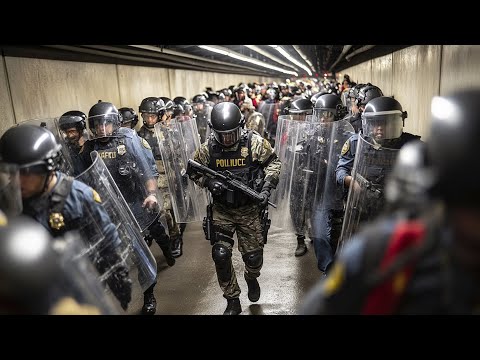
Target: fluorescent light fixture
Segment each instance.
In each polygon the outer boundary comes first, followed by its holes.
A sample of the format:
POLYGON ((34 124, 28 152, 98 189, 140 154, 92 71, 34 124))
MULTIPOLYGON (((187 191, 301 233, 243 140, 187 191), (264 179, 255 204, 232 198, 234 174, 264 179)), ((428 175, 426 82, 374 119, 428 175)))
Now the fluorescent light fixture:
POLYGON ((310 76, 312 76, 312 73, 310 69, 306 66, 302 64, 298 61, 289 55, 281 46, 277 45, 268 45, 270 46, 277 50, 279 52, 286 58, 291 62, 305 70, 308 74, 310 76))
POLYGON ((292 68, 297 71, 299 70, 298 68, 293 66, 293 65, 286 62, 264 50, 257 46, 253 45, 242 45, 252 50, 257 52, 262 55, 282 65, 292 68))
POLYGON ((292 45, 297 52, 302 58, 310 67, 310 68, 314 73, 315 71, 315 67, 314 69, 313 65, 304 53, 303 53, 298 45, 292 45))
POLYGON ((247 62, 263 67, 270 69, 287 74, 298 76, 298 73, 265 63, 261 61, 257 60, 235 52, 227 48, 223 48, 219 46, 207 45, 196 45, 199 47, 206 50, 217 53, 237 59, 243 61, 247 62))

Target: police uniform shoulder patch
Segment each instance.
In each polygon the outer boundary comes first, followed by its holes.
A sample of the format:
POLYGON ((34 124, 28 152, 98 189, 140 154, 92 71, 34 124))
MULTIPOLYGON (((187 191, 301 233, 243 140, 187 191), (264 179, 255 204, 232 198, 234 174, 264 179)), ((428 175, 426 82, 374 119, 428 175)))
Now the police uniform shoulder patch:
POLYGON ((96 190, 92 189, 93 193, 93 197, 94 201, 98 202, 96 203, 100 203, 102 202, 100 197, 98 193, 97 194, 96 190))
POLYGON ((248 156, 248 148, 246 147, 241 147, 241 156, 245 158, 248 156))
POLYGON ((344 156, 349 150, 350 146, 350 142, 348 139, 344 144, 341 151, 341 156, 344 156))
POLYGON ((142 145, 147 149, 152 150, 151 147, 147 141, 143 138, 141 138, 142 145))

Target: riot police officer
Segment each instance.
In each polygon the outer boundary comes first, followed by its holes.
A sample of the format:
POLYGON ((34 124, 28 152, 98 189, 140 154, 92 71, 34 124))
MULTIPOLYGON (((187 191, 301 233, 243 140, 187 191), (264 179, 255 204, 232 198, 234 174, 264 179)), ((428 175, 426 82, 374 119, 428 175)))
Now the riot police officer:
POLYGON ((242 311, 239 296, 241 292, 232 262, 233 235, 236 231, 239 243, 239 247, 245 266, 244 276, 248 286, 248 299, 253 302, 259 301, 260 287, 257 279, 263 264, 263 238, 261 220, 262 207, 266 207, 271 190, 275 188, 278 182, 281 164, 269 143, 256 132, 244 129, 245 120, 237 106, 233 103, 221 102, 214 106, 209 124, 212 132, 208 139, 194 155, 194 160, 205 166, 218 172, 230 171, 239 181, 260 193, 263 201, 258 203, 238 190, 234 190, 220 180, 195 173, 189 175, 198 185, 208 188, 213 197, 212 218, 213 223, 212 256, 215 266, 219 284, 227 301, 226 315, 236 315, 242 311))
POLYGON ((208 128, 208 122, 210 118, 211 108, 207 102, 207 100, 205 96, 201 94, 196 94, 192 99, 192 106, 195 117, 197 124, 197 128, 200 135, 200 142, 204 143, 206 140, 208 128))
POLYGON ((133 108, 123 107, 119 109, 118 110, 121 115, 121 126, 127 128, 134 129, 138 122, 138 116, 134 110, 133 108))
POLYGON ((471 155, 478 147, 480 125, 478 121, 480 89, 468 89, 432 99, 431 125, 430 136, 426 146, 407 144, 400 150, 395 167, 405 164, 403 155, 418 166, 414 169, 410 168, 410 175, 401 174, 401 182, 408 181, 408 196, 412 199, 417 194, 427 194, 427 198, 421 197, 423 204, 416 215, 405 217, 396 213, 371 224, 355 235, 355 240, 348 243, 335 264, 330 277, 313 289, 308 295, 301 310, 301 314, 478 314, 479 305, 480 255, 478 248, 480 241, 479 221, 480 217, 478 183, 476 176, 460 176, 471 164, 471 155))
POLYGON ((60 129, 64 135, 66 144, 68 148, 70 157, 75 168, 75 163, 79 161, 79 153, 87 138, 85 131, 86 131, 86 116, 82 111, 73 110, 65 113, 60 117, 58 122, 60 129))
MULTIPOLYGON (((157 197, 157 181, 158 173, 151 147, 146 140, 138 136, 136 132, 120 126, 121 122, 120 114, 114 105, 108 102, 100 102, 91 107, 89 112, 87 125, 92 135, 91 139, 86 142, 83 148, 82 157, 84 167, 88 168, 92 163, 90 152, 97 151, 104 162, 141 228, 147 234, 145 237, 147 242, 154 239, 160 247, 170 267, 176 263, 171 253, 169 237, 164 227, 159 221, 159 207, 157 197)), ((144 292, 144 305, 141 311, 145 314, 153 315, 156 310, 156 300, 153 292, 155 283, 144 292)))
POLYGON ((356 86, 349 90, 348 96, 350 100, 350 105, 348 108, 351 113, 344 118, 351 123, 354 128, 356 133, 361 129, 362 125, 362 121, 361 116, 368 102, 377 97, 384 96, 380 88, 370 83, 365 84, 360 84, 356 86))
POLYGON ((95 190, 83 183, 68 176, 57 170, 59 166, 61 145, 58 144, 54 136, 48 129, 33 125, 22 125, 8 129, 0 139, 0 157, 2 162, 18 165, 20 173, 20 179, 21 197, 23 201, 23 214, 28 215, 42 225, 55 237, 64 235, 67 231, 76 230, 81 231, 85 238, 92 242, 91 246, 98 249, 90 254, 93 263, 101 275, 107 274, 106 282, 119 301, 122 307, 126 309, 131 299, 132 287, 128 269, 120 255, 121 243, 117 230, 102 205, 101 198, 95 190))
POLYGON ((341 238, 348 239, 353 232, 357 230, 358 226, 378 215, 383 210, 384 202, 383 191, 385 180, 392 168, 399 149, 409 141, 420 139, 420 137, 403 131, 404 123, 407 113, 398 101, 390 97, 382 96, 373 99, 368 102, 362 114, 362 131, 351 136, 342 147, 341 156, 336 169, 336 176, 337 184, 345 189, 345 195, 348 195, 345 218, 341 238), (352 172, 356 156, 357 158, 355 174, 352 172))
POLYGON ((265 120, 264 115, 256 111, 250 98, 245 98, 243 102, 240 106, 241 111, 245 117, 246 127, 247 129, 254 130, 260 134, 260 135, 264 135, 265 124, 265 120))
MULTIPOLYGON (((178 257, 182 255, 183 240, 181 236, 179 226, 175 219, 172 206, 165 169, 162 159, 158 141, 155 136, 154 127, 157 122, 166 122, 170 120, 171 116, 162 98, 148 97, 143 99, 139 107, 139 111, 145 123, 138 132, 139 136, 146 140, 152 149, 155 161, 159 174, 157 182, 158 187, 162 193, 163 197, 163 206, 165 213, 171 244, 171 253, 174 258, 178 257)), ((168 105, 171 110, 173 107, 173 102, 170 99, 168 105)))

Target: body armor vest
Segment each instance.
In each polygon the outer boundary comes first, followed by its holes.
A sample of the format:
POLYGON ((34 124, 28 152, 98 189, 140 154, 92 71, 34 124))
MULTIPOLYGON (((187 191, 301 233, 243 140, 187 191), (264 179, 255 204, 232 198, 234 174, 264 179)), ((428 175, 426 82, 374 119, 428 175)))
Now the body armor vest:
MULTIPOLYGON (((252 163, 251 144, 251 138, 253 133, 250 129, 242 132, 241 138, 235 151, 224 151, 224 149, 214 138, 213 133, 209 140, 209 149, 210 159, 209 168, 221 173, 230 172, 236 180, 240 181, 244 184, 256 191, 260 192, 263 186, 264 180, 264 174, 263 167, 256 161, 252 163)), ((214 196, 214 200, 235 208, 254 202, 250 197, 238 191, 234 190, 234 199, 233 203, 227 202, 226 190, 219 196, 214 196)))

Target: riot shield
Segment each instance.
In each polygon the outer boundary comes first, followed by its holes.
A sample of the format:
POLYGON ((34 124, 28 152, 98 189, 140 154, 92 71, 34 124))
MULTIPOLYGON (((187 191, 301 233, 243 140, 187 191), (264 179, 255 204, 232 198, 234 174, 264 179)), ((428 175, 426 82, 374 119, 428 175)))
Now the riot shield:
POLYGON ((359 133, 352 175, 353 179, 350 186, 345 211, 344 221, 340 240, 336 251, 340 251, 345 244, 351 237, 355 233, 359 230, 361 225, 374 219, 383 211, 385 199, 384 194, 384 186, 385 180, 392 170, 399 149, 386 148, 376 144, 373 144, 369 138, 365 138, 363 134, 359 133))
POLYGON ((0 163, 0 209, 8 216, 13 216, 21 214, 23 209, 18 167, 16 165, 4 163, 0 163))
MULTIPOLYGON (((104 315, 116 315, 124 313, 109 288, 106 292, 105 287, 101 285, 101 277, 96 269, 86 255, 87 251, 84 245, 88 242, 83 238, 80 233, 75 231, 70 231, 60 238, 55 239, 53 243, 53 248, 58 255, 60 268, 61 268, 64 280, 63 289, 60 291, 76 300, 78 304, 93 306, 92 311, 104 315)), ((58 308, 53 311, 59 311, 62 313, 58 308)))
POLYGON ((44 119, 36 119, 26 120, 17 124, 16 126, 27 125, 35 125, 47 128, 49 130, 52 132, 57 142, 62 145, 61 151, 62 158, 59 164, 60 165, 59 170, 69 175, 74 176, 74 162, 70 148, 64 140, 64 136, 59 127, 57 118, 46 118, 44 119))
MULTIPOLYGON (((288 132, 285 131, 284 126, 285 126, 284 121, 287 120, 294 120, 301 121, 314 122, 316 118, 312 115, 305 115, 307 116, 294 114, 292 115, 280 115, 278 118, 276 132, 276 137, 275 135, 276 140, 274 150, 277 155, 282 151, 280 150, 281 144, 285 142, 288 132)), ((284 146, 281 148, 285 150, 284 146)))
MULTIPOLYGON (((157 221, 163 209, 163 198, 157 188, 157 179, 153 176, 152 165, 149 161, 149 158, 142 153, 133 153, 130 148, 127 149, 126 145, 112 142, 112 145, 108 145, 98 149, 97 151, 92 151, 90 155, 94 162, 97 156, 102 157, 104 163, 139 225, 142 232, 146 230, 155 221, 157 221), (155 194, 158 201, 157 205, 153 208, 147 208, 143 203, 150 193, 147 188, 147 182, 154 182, 155 186, 151 188, 155 194)), ((120 128, 118 132, 131 132, 132 130, 125 128, 120 128)), ((137 134, 134 134, 133 142, 137 140, 135 137, 139 138, 137 134)))
POLYGON ((312 172, 308 167, 308 157, 306 144, 312 123, 285 118, 282 122, 282 132, 279 134, 283 140, 279 146, 278 155, 282 163, 282 167, 285 171, 281 171, 278 185, 271 195, 271 201, 277 204, 277 208, 271 210, 272 225, 297 234, 304 234, 305 226, 305 214, 307 197, 309 196, 306 191, 312 172))
POLYGON ((262 102, 259 104, 258 111, 264 116, 265 122, 265 133, 260 135, 265 136, 270 140, 275 140, 276 134, 277 125, 280 108, 279 103, 272 103, 262 102))
MULTIPOLYGON (((91 154, 93 162, 91 166, 81 174, 77 176, 77 179, 87 184, 96 190, 98 194, 101 194, 101 199, 103 206, 106 211, 118 234, 117 245, 114 247, 119 250, 123 259, 130 271, 130 277, 134 285, 138 284, 141 286, 134 286, 136 296, 141 296, 144 291, 153 284, 156 278, 156 262, 154 257, 144 240, 137 219, 126 202, 121 192, 114 181, 105 164, 96 151, 91 154)), ((100 230, 99 233, 87 237, 90 241, 90 246, 88 252, 94 257, 99 253, 98 248, 109 245, 105 240, 106 236, 100 230)), ((94 224, 98 223, 98 217, 93 214, 85 214, 86 221, 90 221, 94 224)), ((97 229, 102 229, 99 225, 97 229)))
POLYGON ((211 116, 212 106, 206 103, 192 103, 192 107, 194 111, 195 117, 198 133, 200 136, 200 143, 204 143, 208 137, 210 128, 209 129, 208 123, 211 116))
MULTIPOLYGON (((336 180, 336 169, 341 153, 343 145, 354 133, 354 129, 348 121, 342 120, 324 123, 317 123, 315 127, 313 137, 316 143, 315 150, 309 152, 313 158, 310 162, 312 170, 316 177, 316 183, 311 185, 308 192, 313 198, 311 209, 310 226, 310 233, 313 238, 320 238, 324 224, 320 223, 332 214, 336 222, 332 221, 330 232, 332 243, 336 244, 341 233, 343 209, 344 205, 343 199, 344 191, 342 186, 337 185, 336 180)), ((333 250, 337 247, 333 245, 333 250)))
POLYGON ((155 125, 155 133, 159 146, 168 183, 169 190, 172 202, 172 206, 176 221, 182 223, 200 221, 203 219, 207 202, 205 190, 188 180, 188 176, 185 173, 188 160, 193 158, 194 153, 200 146, 199 138, 195 120, 187 116, 180 116, 172 120, 169 124, 159 123, 155 125))

